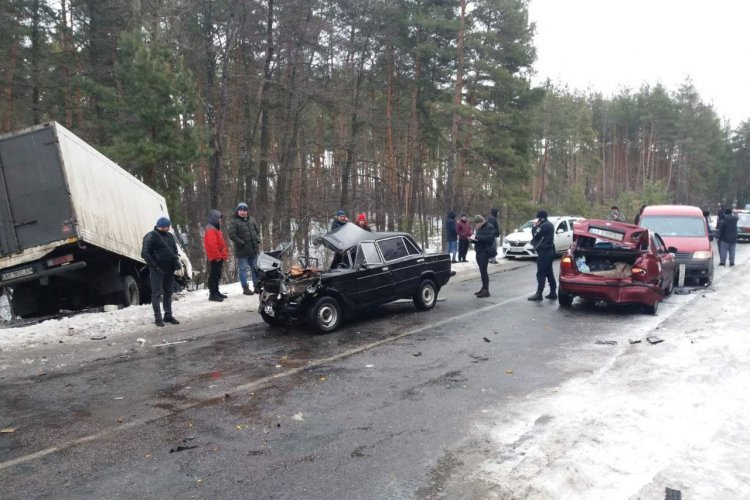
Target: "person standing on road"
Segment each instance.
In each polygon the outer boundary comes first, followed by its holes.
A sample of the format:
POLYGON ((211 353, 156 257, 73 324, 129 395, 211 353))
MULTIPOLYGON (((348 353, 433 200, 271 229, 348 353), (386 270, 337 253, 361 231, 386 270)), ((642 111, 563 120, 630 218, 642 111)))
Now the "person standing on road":
POLYGON ((470 237, 472 234, 472 230, 471 225, 467 218, 466 214, 462 214, 459 221, 457 223, 457 232, 459 241, 458 260, 460 262, 467 262, 467 258, 466 258, 470 243, 470 237))
POLYGON ((490 258, 495 256, 497 251, 495 244, 495 230, 493 226, 485 221, 484 217, 480 215, 476 215, 473 221, 476 225, 475 234, 470 238, 474 243, 476 255, 476 259, 480 272, 482 287, 475 295, 479 298, 485 298, 490 296, 489 289, 488 262, 490 258))
POLYGON ((450 211, 447 216, 445 224, 447 247, 447 252, 450 254, 452 263, 457 263, 458 243, 458 238, 456 218, 456 214, 454 211, 450 211))
POLYGON ((735 254, 738 230, 737 231, 738 217, 730 208, 725 209, 723 218, 718 223, 717 231, 718 233, 718 242, 720 258, 719 266, 725 266, 728 254, 730 267, 735 265, 735 254))
POLYGON ((248 205, 241 201, 237 206, 234 214, 230 220, 228 226, 228 235, 234 244, 236 257, 238 262, 240 282, 243 290, 243 295, 252 295, 259 290, 256 262, 260 247, 260 231, 254 218, 248 214, 248 205), (251 291, 247 277, 247 272, 250 268, 253 287, 251 291))
POLYGON ((204 247, 208 262, 209 272, 207 285, 209 290, 209 300, 219 302, 223 301, 227 296, 219 291, 219 282, 221 275, 224 262, 228 259, 228 252, 221 228, 221 224, 222 216, 221 212, 215 209, 211 209, 208 214, 208 223, 205 229, 204 240, 204 247))
POLYGON ((340 209, 336 213, 329 232, 333 232, 348 222, 348 218, 346 216, 345 211, 340 209))
POLYGON ((557 295, 556 291, 557 287, 553 269, 553 262, 555 254, 554 239, 554 228, 552 224, 548 219, 547 211, 541 210, 536 215, 537 221, 532 230, 532 239, 530 243, 536 250, 537 254, 537 289, 536 293, 527 299, 533 301, 541 301, 545 285, 545 281, 549 281, 550 293, 544 297, 551 299, 557 299, 557 295))
MULTIPOLYGON (((492 225, 495 230, 495 248, 498 248, 497 239, 500 235, 499 220, 498 221, 499 208, 493 207, 490 215, 487 219, 488 224, 492 225)), ((495 256, 490 258, 489 261, 490 263, 497 264, 496 256, 498 252, 495 252, 495 256)))
POLYGON ((172 314, 171 301, 173 290, 174 271, 180 268, 177 246, 174 236, 170 232, 171 221, 166 217, 160 217, 157 221, 153 230, 146 234, 143 239, 142 253, 141 254, 149 268, 149 273, 151 292, 151 300, 156 326, 161 327, 165 326, 165 322, 176 325, 180 323, 172 314), (164 315, 162 319, 161 306, 163 302, 164 315))

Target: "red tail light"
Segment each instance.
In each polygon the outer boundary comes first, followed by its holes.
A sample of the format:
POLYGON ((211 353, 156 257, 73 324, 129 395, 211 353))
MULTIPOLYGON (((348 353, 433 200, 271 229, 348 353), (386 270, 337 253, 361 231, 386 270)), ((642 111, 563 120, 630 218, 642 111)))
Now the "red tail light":
POLYGON ((564 271, 572 271, 574 270, 574 266, 572 257, 570 255, 566 255, 564 256, 563 256, 560 262, 560 266, 561 272, 564 271))
POLYGON ((644 269, 636 266, 631 267, 631 273, 633 278, 638 280, 642 280, 646 278, 648 272, 644 269))
POLYGON ((68 254, 63 256, 46 260, 46 264, 48 268, 52 267, 57 266, 71 262, 75 259, 72 254, 68 254))

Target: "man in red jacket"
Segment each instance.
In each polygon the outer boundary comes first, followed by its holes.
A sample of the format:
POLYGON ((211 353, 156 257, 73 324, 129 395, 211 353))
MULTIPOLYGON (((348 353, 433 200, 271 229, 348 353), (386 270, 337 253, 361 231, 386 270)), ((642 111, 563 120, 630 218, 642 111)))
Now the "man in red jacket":
POLYGON ((207 285, 209 290, 209 300, 220 302, 224 300, 227 296, 219 292, 219 283, 224 261, 228 260, 228 251, 221 227, 222 213, 215 209, 211 209, 208 214, 208 223, 205 229, 204 240, 204 248, 208 260, 209 272, 207 285))

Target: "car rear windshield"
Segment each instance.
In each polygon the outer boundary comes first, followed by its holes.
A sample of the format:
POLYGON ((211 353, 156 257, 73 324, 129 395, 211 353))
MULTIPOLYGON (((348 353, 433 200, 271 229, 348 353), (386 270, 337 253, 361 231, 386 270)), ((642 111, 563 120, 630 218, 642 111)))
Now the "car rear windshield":
POLYGON ((662 236, 701 237, 706 237, 706 222, 703 217, 681 216, 643 216, 639 222, 640 226, 648 228, 662 236))

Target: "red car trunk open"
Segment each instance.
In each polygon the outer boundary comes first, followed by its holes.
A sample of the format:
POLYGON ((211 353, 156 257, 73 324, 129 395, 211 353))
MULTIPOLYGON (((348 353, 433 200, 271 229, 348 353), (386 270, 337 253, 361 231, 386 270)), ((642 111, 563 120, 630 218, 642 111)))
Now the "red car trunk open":
POLYGON ((616 303, 635 303, 644 305, 648 313, 655 313, 661 300, 673 290, 675 264, 672 247, 668 249, 659 235, 643 227, 612 221, 591 219, 578 222, 574 225, 574 243, 561 260, 560 269, 559 303, 564 306, 570 305, 576 296, 586 299, 616 303))

